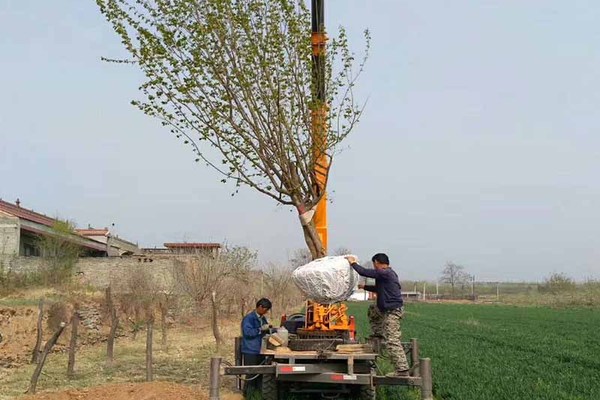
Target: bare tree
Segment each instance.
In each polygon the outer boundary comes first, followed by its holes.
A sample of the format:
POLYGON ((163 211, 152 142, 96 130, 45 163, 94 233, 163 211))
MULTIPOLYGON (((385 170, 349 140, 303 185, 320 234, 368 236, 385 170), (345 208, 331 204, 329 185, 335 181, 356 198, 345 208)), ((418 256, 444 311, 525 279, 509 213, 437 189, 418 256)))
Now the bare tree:
POLYGON ((218 256, 198 256, 185 261, 178 261, 173 270, 173 277, 180 291, 191 298, 199 311, 203 309, 209 301, 212 315, 211 324, 217 347, 222 343, 218 325, 220 309, 223 303, 232 299, 233 291, 226 289, 243 284, 248 284, 250 274, 256 261, 256 253, 244 247, 225 248, 218 256))
POLYGON ((213 335, 215 339, 217 353, 219 353, 223 340, 222 336, 220 332, 219 321, 219 304, 216 291, 212 291, 211 296, 211 323, 213 335))
POLYGON ((352 251, 348 248, 344 247, 340 247, 336 249, 333 254, 337 256, 342 256, 352 254, 352 251))
POLYGON ((146 325, 147 329, 146 342, 146 381, 151 382, 153 379, 153 339, 154 317, 154 311, 150 308, 146 308, 146 325))
POLYGON ((107 342, 107 365, 112 366, 114 362, 114 343, 119 323, 117 312, 113 299, 111 286, 108 286, 105 292, 106 304, 108 312, 110 317, 111 325, 107 342))
POLYGON ((146 327, 146 380, 150 382, 153 378, 153 336, 155 313, 161 292, 161 287, 156 278, 149 269, 140 266, 128 270, 124 278, 120 283, 120 290, 124 292, 121 296, 121 302, 125 312, 134 312, 136 317, 135 325, 141 323, 140 319, 142 319, 146 327))
POLYGON ((273 304, 272 315, 276 316, 278 314, 286 313, 293 308, 297 308, 302 302, 303 296, 294 284, 292 280, 292 275, 291 273, 293 269, 288 266, 284 266, 275 264, 269 264, 265 271, 267 295, 273 304))
POLYGON ((168 345, 167 335, 168 327, 167 319, 170 308, 175 306, 177 302, 177 298, 175 294, 170 291, 165 290, 158 294, 157 300, 157 304, 160 312, 161 324, 161 344, 165 349, 168 345))
POLYGON ((100 10, 111 24, 132 57, 128 60, 108 60, 136 64, 149 79, 140 86, 145 99, 132 102, 149 116, 156 117, 192 150, 196 161, 201 161, 223 174, 222 182, 233 181, 237 188, 245 184, 281 204, 293 207, 300 215, 305 240, 313 258, 325 255, 324 249, 312 219, 313 210, 325 194, 331 163, 342 142, 358 122, 363 106, 355 101, 353 89, 366 61, 370 41, 369 32, 365 32, 366 46, 365 57, 356 66, 355 55, 349 50, 347 35, 342 27, 336 35, 331 34, 326 55, 323 45, 311 42, 311 16, 304 0, 214 0, 184 1, 158 0, 96 0, 100 10), (314 73, 311 62, 315 51, 324 59, 314 73))
POLYGON ((177 260, 172 271, 174 283, 179 291, 189 296, 200 309, 209 301, 213 291, 217 291, 217 297, 226 294, 222 289, 233 280, 242 283, 246 280, 256 261, 256 253, 244 247, 225 248, 218 256, 206 255, 200 255, 183 260, 177 260))
POLYGON ((70 281, 74 267, 81 252, 81 247, 72 239, 76 235, 74 222, 57 220, 52 226, 49 234, 43 236, 39 239, 38 246, 44 262, 44 267, 43 276, 47 283, 57 284, 70 281))
POLYGON ((451 285, 451 294, 453 298, 455 294, 455 287, 457 284, 461 284, 465 283, 468 279, 469 275, 464 271, 464 266, 456 264, 452 262, 447 262, 443 270, 442 271, 442 275, 440 281, 451 285))
POLYGON ((313 257, 310 251, 306 248, 301 248, 295 250, 292 254, 289 259, 290 264, 294 268, 304 265, 312 261, 313 257))

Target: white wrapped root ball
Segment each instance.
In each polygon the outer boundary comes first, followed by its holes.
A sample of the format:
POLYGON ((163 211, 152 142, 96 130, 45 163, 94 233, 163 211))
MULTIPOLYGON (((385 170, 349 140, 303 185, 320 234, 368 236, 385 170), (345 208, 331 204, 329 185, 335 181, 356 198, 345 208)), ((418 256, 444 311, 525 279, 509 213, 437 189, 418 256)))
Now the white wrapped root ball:
POLYGON ((330 304, 346 300, 350 297, 357 285, 359 280, 359 276, 352 268, 343 256, 328 256, 313 261, 294 270, 292 277, 295 284, 309 300, 323 304, 330 304))

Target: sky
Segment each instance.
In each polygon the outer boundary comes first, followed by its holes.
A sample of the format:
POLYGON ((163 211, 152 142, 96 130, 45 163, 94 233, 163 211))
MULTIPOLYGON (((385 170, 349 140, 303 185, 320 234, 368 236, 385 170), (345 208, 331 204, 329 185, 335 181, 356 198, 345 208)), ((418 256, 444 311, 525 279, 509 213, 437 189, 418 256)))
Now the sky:
MULTIPOLYGON (((600 1, 526 0, 466 1, 326 0, 326 22, 330 31, 345 25, 354 49, 362 50, 361 32, 367 27, 372 33, 372 53, 357 90, 358 97, 368 101, 361 123, 349 137, 343 152, 335 158, 330 179, 329 233, 331 249, 347 247, 364 261, 377 252, 386 252, 402 279, 437 279, 448 260, 461 265, 479 281, 540 280, 557 271, 577 279, 600 278, 600 182, 597 171, 600 160, 600 23, 600 1)), ((11 202, 20 197, 23 206, 53 216, 72 219, 80 226, 113 226, 118 235, 148 248, 175 241, 222 242, 257 249, 262 262, 284 262, 294 250, 304 245, 296 213, 247 188, 234 197, 216 172, 194 162, 193 154, 157 122, 130 105, 144 77, 134 67, 103 63, 99 57, 125 57, 120 41, 91 0, 1 0, 0 5, 0 197, 11 202)))

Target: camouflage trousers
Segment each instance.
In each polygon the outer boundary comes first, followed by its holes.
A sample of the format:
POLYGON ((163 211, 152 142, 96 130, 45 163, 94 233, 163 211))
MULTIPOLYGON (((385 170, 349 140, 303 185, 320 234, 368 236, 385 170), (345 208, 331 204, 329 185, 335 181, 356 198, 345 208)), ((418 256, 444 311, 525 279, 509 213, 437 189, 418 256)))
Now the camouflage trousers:
POLYGON ((368 316, 370 323, 373 336, 383 338, 384 344, 389 356, 390 360, 397 371, 404 371, 409 369, 407 358, 401 343, 401 321, 403 317, 404 309, 402 308, 384 312, 380 311, 376 304, 371 304, 368 310, 368 316))

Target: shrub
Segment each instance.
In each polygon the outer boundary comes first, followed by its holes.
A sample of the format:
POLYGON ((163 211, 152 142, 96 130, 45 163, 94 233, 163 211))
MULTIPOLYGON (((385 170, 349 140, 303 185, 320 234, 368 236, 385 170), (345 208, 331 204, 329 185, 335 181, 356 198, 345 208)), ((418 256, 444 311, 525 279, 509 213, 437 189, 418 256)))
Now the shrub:
POLYGON ((540 293, 546 293, 557 294, 576 290, 576 285, 574 281, 565 274, 563 273, 553 273, 550 277, 546 278, 543 284, 538 285, 538 289, 540 293))

